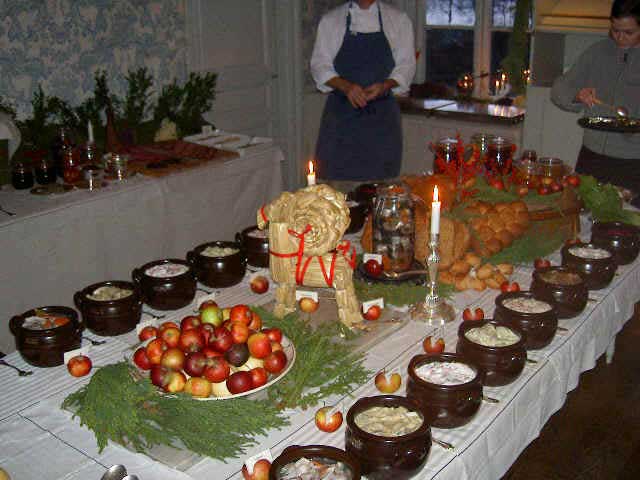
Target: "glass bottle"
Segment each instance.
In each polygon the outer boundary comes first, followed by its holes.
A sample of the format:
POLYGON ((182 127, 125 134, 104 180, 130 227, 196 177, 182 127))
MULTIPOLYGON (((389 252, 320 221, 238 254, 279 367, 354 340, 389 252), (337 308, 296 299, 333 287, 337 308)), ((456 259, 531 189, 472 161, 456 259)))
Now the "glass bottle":
POLYGON ((410 188, 405 183, 393 183, 379 186, 377 190, 373 227, 373 252, 382 255, 384 268, 388 271, 399 272, 409 270, 412 266, 414 255, 414 245, 415 225, 413 205, 410 195, 410 188))
POLYGON ((34 162, 34 169, 36 182, 41 185, 44 185, 56 182, 56 177, 55 168, 53 162, 47 153, 43 152, 34 162))
POLYGON ((72 148, 67 148, 64 150, 63 169, 63 179, 65 183, 70 184, 74 183, 80 180, 82 175, 79 161, 77 152, 72 148))
POLYGON ((34 184, 34 178, 31 164, 28 160, 21 158, 13 158, 11 165, 11 178, 13 187, 18 190, 31 188, 34 184))
POLYGON ((65 127, 60 127, 58 134, 54 139, 51 146, 51 155, 54 169, 59 178, 63 178, 64 167, 63 166, 65 150, 72 147, 72 143, 68 132, 65 127))

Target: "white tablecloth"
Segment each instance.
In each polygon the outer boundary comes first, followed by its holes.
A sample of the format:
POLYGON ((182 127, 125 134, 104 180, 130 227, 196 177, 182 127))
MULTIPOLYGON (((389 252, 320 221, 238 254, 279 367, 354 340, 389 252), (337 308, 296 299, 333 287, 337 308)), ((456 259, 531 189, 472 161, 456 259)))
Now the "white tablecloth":
POLYGON ((186 252, 198 244, 215 240, 232 240, 236 232, 256 222, 256 209, 282 191, 281 168, 282 152, 274 145, 262 145, 248 149, 242 157, 210 162, 200 167, 157 179, 134 177, 121 184, 113 183, 103 190, 70 192, 63 195, 45 197, 32 195, 27 191, 16 191, 9 187, 0 192, 0 206, 18 214, 12 218, 0 212, 0 266, 0 349, 6 352, 15 350, 13 337, 6 326, 10 317, 37 306, 52 305, 73 305, 72 297, 75 292, 92 283, 109 279, 130 279, 130 270, 147 262, 168 257, 185 258, 186 252))
MULTIPOLYGON (((501 400, 498 404, 483 403, 476 417, 468 425, 452 430, 433 429, 433 436, 453 444, 456 449, 447 452, 434 444, 425 467, 417 479, 499 479, 522 451, 538 434, 551 415, 563 406, 568 392, 577 386, 581 372, 593 368, 597 359, 612 347, 616 335, 633 313, 634 303, 639 300, 637 290, 640 279, 640 259, 631 265, 620 267, 612 284, 606 289, 589 293, 593 299, 579 317, 559 322, 569 331, 559 332, 547 348, 529 353, 537 364, 527 364, 522 375, 512 385, 485 389, 485 395, 501 400)), ((16 352, 6 358, 17 366, 36 370, 32 377, 20 378, 9 368, 0 368, 0 381, 4 387, 0 403, 0 446, 0 465, 12 473, 14 479, 40 479, 44 475, 50 480, 97 479, 107 466, 121 462, 144 480, 217 479, 230 478, 239 479, 243 459, 230 459, 225 463, 204 458, 177 471, 144 455, 132 453, 120 445, 110 444, 102 453, 98 453, 94 435, 58 407, 65 397, 86 382, 88 378, 77 379, 69 376, 64 366, 47 369, 34 369, 23 362, 16 352)), ((397 368, 406 384, 406 368, 411 357, 421 351, 421 342, 428 329, 423 325, 411 321, 368 351, 365 365, 374 372, 384 367, 388 370, 397 368)), ((344 448, 344 424, 336 433, 322 433, 314 426, 314 408, 305 411, 297 410, 287 412, 291 418, 291 426, 258 439, 260 444, 247 452, 247 457, 269 447, 275 457, 289 444, 327 444, 344 448)), ((105 346, 93 347, 91 357, 97 366, 122 359, 122 351, 135 342, 135 335, 131 333, 110 340, 105 346)), ((261 297, 250 292, 247 277, 240 285, 221 291, 217 299, 222 306, 238 303, 263 303, 272 299, 272 290, 261 297)), ((493 313, 494 291, 485 291, 479 297, 476 291, 455 295, 455 306, 458 313, 467 306, 481 306, 489 317, 493 313)), ((346 409, 358 398, 378 394, 371 378, 367 383, 342 400, 346 409)), ((445 327, 446 351, 454 351, 459 320, 445 327)), ((519 267, 512 278, 525 288, 530 284, 531 269, 519 267)), ((174 315, 179 319, 193 307, 189 306, 174 315)))

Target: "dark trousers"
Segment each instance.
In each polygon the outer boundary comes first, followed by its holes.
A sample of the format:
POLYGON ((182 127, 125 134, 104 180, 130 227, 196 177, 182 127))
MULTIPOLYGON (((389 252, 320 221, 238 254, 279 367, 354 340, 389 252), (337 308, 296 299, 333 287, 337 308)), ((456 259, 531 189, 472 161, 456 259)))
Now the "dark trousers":
POLYGON ((576 172, 582 174, 594 176, 602 183, 608 183, 628 189, 632 192, 634 197, 631 204, 640 208, 640 165, 640 159, 629 159, 612 157, 594 152, 583 146, 580 151, 576 167, 576 172))

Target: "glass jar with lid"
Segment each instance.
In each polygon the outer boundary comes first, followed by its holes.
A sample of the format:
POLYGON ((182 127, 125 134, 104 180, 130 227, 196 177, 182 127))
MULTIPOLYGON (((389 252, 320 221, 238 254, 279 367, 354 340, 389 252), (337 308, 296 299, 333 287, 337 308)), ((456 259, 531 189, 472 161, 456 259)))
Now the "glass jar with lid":
POLYGON ((458 140, 454 137, 444 137, 437 140, 433 145, 434 155, 434 173, 445 173, 445 167, 442 163, 437 161, 439 159, 446 164, 454 163, 457 168, 458 160, 458 153, 457 149, 458 145, 458 140))
POLYGON ((414 238, 415 226, 414 211, 409 188, 406 184, 399 182, 379 186, 376 195, 376 203, 373 220, 373 252, 382 255, 384 267, 386 271, 401 272, 410 269, 414 259, 414 238))
POLYGON ((495 135, 486 133, 476 133, 472 135, 470 140, 472 145, 474 149, 474 153, 478 158, 481 163, 485 163, 488 150, 489 143, 494 139, 495 135))
POLYGON ((554 157, 539 157, 536 161, 540 175, 544 177, 549 177, 555 180, 559 180, 564 176, 565 172, 565 166, 563 162, 560 158, 554 157))
POLYGON ((489 143, 487 149, 487 159, 486 164, 487 170, 496 174, 503 175, 510 174, 512 170, 513 157, 516 146, 510 138, 501 136, 495 136, 489 143))

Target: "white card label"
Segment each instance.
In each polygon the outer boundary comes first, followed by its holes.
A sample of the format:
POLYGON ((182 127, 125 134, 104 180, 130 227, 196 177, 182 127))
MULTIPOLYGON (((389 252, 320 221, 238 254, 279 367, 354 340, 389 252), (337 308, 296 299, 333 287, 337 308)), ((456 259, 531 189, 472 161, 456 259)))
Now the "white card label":
POLYGON ((303 298, 310 298, 314 300, 316 302, 318 302, 318 293, 313 291, 296 290, 296 296, 295 294, 296 301, 298 301, 303 298))
POLYGON ((366 313, 371 307, 375 306, 379 306, 381 308, 379 309, 384 309, 384 299, 381 297, 365 302, 363 302, 362 307, 363 312, 366 313))
POLYGON ((83 356, 88 356, 89 353, 91 349, 91 345, 90 344, 77 349, 65 352, 63 356, 63 360, 65 365, 69 362, 69 360, 76 356, 85 355, 83 356))
POLYGON ((369 260, 372 259, 376 261, 381 265, 383 264, 382 255, 378 254, 364 253, 363 256, 363 263, 365 263, 369 260))
POLYGON ((244 462, 247 468, 248 473, 252 476, 255 463, 262 459, 267 459, 271 464, 273 461, 272 455, 269 449, 267 449, 251 457, 247 458, 244 462))
POLYGON ((202 128, 202 133, 205 134, 210 134, 214 131, 213 130, 211 125, 203 125, 202 128))
POLYGON ((139 336, 140 333, 145 327, 150 326, 155 326, 155 320, 151 319, 144 319, 146 320, 141 320, 136 326, 136 332, 139 336))

